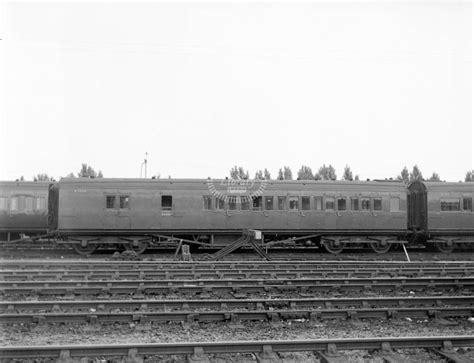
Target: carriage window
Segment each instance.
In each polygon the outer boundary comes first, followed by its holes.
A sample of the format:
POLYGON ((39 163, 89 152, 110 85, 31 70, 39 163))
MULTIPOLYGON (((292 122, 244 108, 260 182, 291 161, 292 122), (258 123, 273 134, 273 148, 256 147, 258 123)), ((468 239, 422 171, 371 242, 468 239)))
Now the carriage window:
POLYGON ((299 201, 299 197, 289 197, 289 210, 297 210, 299 209, 298 202, 299 201))
POLYGON ((359 198, 355 197, 354 197, 352 198, 351 199, 351 210, 355 211, 359 210, 359 198))
POLYGON ((215 209, 218 210, 224 210, 225 204, 225 200, 221 198, 217 197, 215 200, 215 209))
POLYGON ((106 196, 106 208, 109 209, 113 209, 115 206, 115 196, 106 196))
POLYGON ((33 209, 33 197, 27 196, 25 198, 25 210, 32 211, 33 209))
POLYGON ((472 198, 470 197, 464 197, 463 200, 463 210, 466 211, 472 211, 472 198))
POLYGON ((325 210, 334 210, 335 208, 335 198, 331 197, 326 197, 325 200, 325 210))
POLYGON ((15 197, 11 197, 10 207, 10 211, 18 211, 19 209, 19 199, 16 195, 15 197))
POLYGON ((284 196, 279 196, 278 199, 278 210, 286 210, 286 197, 284 196))
POLYGON ((262 210, 262 196, 252 197, 253 201, 253 210, 256 211, 262 210))
POLYGON ((120 208, 121 209, 129 209, 129 196, 120 196, 119 202, 120 208))
POLYGON ((373 204, 374 210, 381 211, 382 209, 382 198, 380 198, 376 197, 378 198, 373 198, 373 204))
POLYGON ((317 196, 315 197, 314 198, 314 209, 317 210, 322 210, 322 198, 323 197, 317 196))
POLYGON ((265 210, 272 210, 274 209, 273 204, 273 196, 266 196, 265 199, 265 210))
POLYGON ((229 197, 229 210, 237 210, 237 197, 233 196, 229 197))
POLYGON ((46 210, 46 201, 44 197, 39 197, 35 198, 35 210, 46 210))
POLYGON ((212 197, 210 196, 203 196, 204 210, 212 210, 212 197))
POLYGON ((396 198, 390 198, 390 211, 393 212, 398 212, 400 209, 400 198, 394 197, 396 198))
POLYGON ((7 197, 0 197, 0 210, 7 210, 7 199, 8 201, 7 197))
POLYGON ((369 210, 371 209, 370 204, 370 198, 360 198, 361 202, 361 210, 369 210))
POLYGON ((339 197, 341 198, 337 198, 337 207, 339 211, 343 211, 346 210, 346 198, 344 197, 339 197))
POLYGON ((441 207, 441 211, 459 211, 460 209, 460 201, 459 199, 451 198, 440 199, 441 207))
POLYGON ((250 210, 250 202, 249 197, 240 197, 241 205, 241 210, 250 210))
POLYGON ((161 202, 162 210, 168 211, 172 210, 172 196, 168 195, 162 195, 161 202))
POLYGON ((302 199, 302 210, 310 210, 310 197, 306 196, 303 196, 302 199))

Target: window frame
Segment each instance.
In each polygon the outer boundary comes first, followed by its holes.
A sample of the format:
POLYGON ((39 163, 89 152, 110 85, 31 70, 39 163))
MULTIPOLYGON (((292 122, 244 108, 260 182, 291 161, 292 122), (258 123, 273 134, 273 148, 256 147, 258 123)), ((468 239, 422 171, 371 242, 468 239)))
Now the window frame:
POLYGON ((304 211, 310 211, 311 209, 311 197, 309 196, 301 196, 301 210, 304 211), (307 208, 305 208, 305 205, 304 200, 307 200, 307 208))
POLYGON ((250 198, 245 196, 240 196, 240 201, 241 211, 250 211, 250 198), (244 208, 245 205, 248 208, 244 208))
POLYGON ((161 196, 161 210, 164 211, 172 211, 173 209, 173 196, 171 195, 165 194, 167 195, 163 194, 161 196), (164 207, 163 204, 164 198, 167 198, 165 197, 169 197, 171 202, 171 206, 168 206, 164 207))
POLYGON ((383 210, 383 198, 381 197, 373 197, 372 200, 372 205, 373 211, 382 212, 383 210), (378 203, 379 200, 380 202, 380 209, 376 209, 375 207, 376 202, 375 204, 376 199, 378 203))
POLYGON ((46 211, 47 209, 46 201, 46 197, 42 196, 38 196, 34 198, 34 204, 33 206, 35 211, 46 211), (38 201, 39 201, 41 200, 44 202, 40 203, 40 205, 43 204, 44 208, 38 207, 38 201))
POLYGON ((300 210, 300 201, 298 196, 288 196, 288 211, 295 212, 300 210), (291 208, 291 202, 297 201, 296 202, 296 208, 291 208))
POLYGON ((277 196, 277 210, 280 211, 284 211, 288 210, 288 200, 287 196, 277 196), (283 209, 280 208, 281 204, 280 205, 280 201, 283 201, 283 209))
POLYGON ((357 196, 352 196, 354 197, 350 197, 350 210, 353 211, 359 211, 361 210, 360 205, 360 198, 357 196), (354 208, 355 205, 358 208, 354 208), (355 202, 357 203, 354 203, 355 202))
POLYGON ((449 212, 447 213, 454 212, 461 212, 461 198, 457 197, 452 197, 450 198, 440 198, 440 212, 449 212), (455 203, 457 203, 457 209, 443 209, 443 200, 445 204, 446 203, 450 203, 451 204, 447 204, 452 206, 455 203))
POLYGON ((336 211, 336 198, 333 196, 325 196, 324 199, 324 210, 327 211, 336 211), (333 207, 331 208, 327 208, 327 204, 329 200, 332 200, 333 207))
POLYGON ((372 210, 372 202, 371 197, 366 196, 362 196, 359 198, 360 202, 360 208, 359 210, 363 212, 371 212, 372 210), (363 208, 364 205, 363 201, 368 201, 368 208, 363 208))
POLYGON ((203 195, 203 210, 206 211, 210 211, 214 210, 213 207, 213 197, 210 195, 203 195), (207 200, 209 203, 210 208, 205 208, 207 207, 206 202, 207 200))
POLYGON ((11 196, 10 199, 9 212, 19 212, 20 210, 20 199, 19 195, 13 195, 15 196, 11 196), (15 204, 16 204, 16 208, 14 209, 12 209, 12 206, 15 204), (15 199, 15 203, 14 204, 13 202, 15 199))
POLYGON ((314 207, 312 208, 316 211, 323 211, 323 197, 321 196, 314 196, 313 199, 314 207), (319 205, 319 208, 316 207, 318 207, 318 203, 319 205), (319 202, 320 203, 316 202, 319 201, 319 202))
POLYGON ((238 197, 236 196, 229 196, 228 199, 228 210, 233 211, 239 210, 239 204, 237 200, 238 197), (231 208, 231 206, 235 206, 235 208, 231 208))
POLYGON ((261 195, 259 196, 254 196, 252 199, 251 197, 252 201, 251 205, 252 207, 252 211, 263 211, 263 199, 261 195), (257 205, 256 207, 256 204, 259 204, 259 206, 257 205), (259 203, 257 202, 260 201, 259 203))
POLYGON ((267 211, 273 211, 274 209, 274 196, 270 196, 266 195, 268 196, 264 196, 264 210, 267 211), (267 204, 267 198, 271 199, 271 204, 271 208, 267 208, 269 204, 267 204))
POLYGON ((214 199, 214 210, 217 211, 224 211, 225 209, 225 200, 221 198, 217 197, 215 198, 214 199))
POLYGON ((396 213, 401 211, 401 198, 398 196, 390 196, 389 205, 389 211, 392 212, 396 213), (397 201, 397 209, 392 209, 392 201, 397 201))
POLYGON ((123 210, 130 210, 130 195, 122 194, 124 195, 118 195, 118 209, 123 210), (122 198, 127 198, 127 205, 126 207, 122 207, 122 198))
POLYGON ((34 197, 30 195, 24 195, 24 211, 27 212, 33 212, 34 208, 34 197), (29 202, 28 204, 29 201, 31 204, 32 205, 28 206, 29 202))
POLYGON ((337 196, 336 198, 335 207, 336 207, 338 212, 341 211, 347 211, 347 197, 343 196, 337 196), (339 201, 344 201, 344 209, 340 209, 339 206, 339 201))
POLYGON ((1 207, 2 203, 0 203, 0 211, 8 211, 9 209, 9 200, 8 196, 0 196, 0 200, 5 200, 4 208, 1 207))
POLYGON ((473 198, 469 196, 463 196, 462 199, 462 211, 465 212, 471 212, 473 211, 473 207, 472 202, 473 198), (470 208, 468 209, 465 208, 466 204, 466 201, 469 201, 470 208))
POLYGON ((117 196, 115 195, 107 194, 105 195, 106 199, 106 204, 105 209, 108 210, 112 210, 117 209, 116 206, 117 202, 116 204, 117 196), (113 202, 111 207, 109 207, 109 198, 113 198, 113 202))

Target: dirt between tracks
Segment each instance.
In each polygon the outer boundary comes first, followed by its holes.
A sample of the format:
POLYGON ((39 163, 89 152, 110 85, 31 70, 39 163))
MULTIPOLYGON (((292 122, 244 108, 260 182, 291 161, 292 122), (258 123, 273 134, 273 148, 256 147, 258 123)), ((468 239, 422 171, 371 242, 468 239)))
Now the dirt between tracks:
MULTIPOLYGON (((207 342, 245 340, 293 340, 374 337, 429 336, 449 336, 474 335, 474 324, 465 319, 459 320, 444 320, 439 322, 434 320, 416 319, 387 320, 366 319, 362 320, 329 320, 313 323, 301 320, 292 320, 274 324, 266 322, 242 322, 239 328, 220 323, 201 323, 191 326, 187 326, 180 323, 154 324, 148 330, 141 330, 139 325, 133 323, 104 325, 95 330, 86 325, 51 324, 38 327, 15 325, 2 328, 0 342, 1 346, 16 345, 44 345, 157 343, 202 341, 207 342)), ((443 362, 444 360, 429 352, 422 350, 398 351, 409 362, 443 362)), ((345 353, 353 362, 383 362, 379 352, 371 353, 359 351, 345 353)), ((317 362, 313 354, 309 353, 283 353, 281 357, 298 362, 305 361, 317 362)), ((252 355, 228 355, 227 361, 243 362, 253 360, 252 355)), ((461 351, 465 356, 474 358, 474 350, 461 351)), ((217 356, 210 361, 223 362, 225 357, 217 356)), ((167 361, 173 357, 162 357, 157 361, 167 361)), ((179 361, 183 357, 174 357, 179 361)))

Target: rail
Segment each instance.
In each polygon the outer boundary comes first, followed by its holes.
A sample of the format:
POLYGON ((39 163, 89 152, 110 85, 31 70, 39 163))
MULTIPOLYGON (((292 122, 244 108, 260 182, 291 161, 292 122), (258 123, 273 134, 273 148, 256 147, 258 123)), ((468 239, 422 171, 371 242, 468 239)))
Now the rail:
POLYGON ((165 343, 149 344, 71 345, 25 346, 0 346, 0 359, 14 359, 53 358, 72 361, 72 358, 121 356, 132 362, 139 362, 142 356, 159 355, 173 355, 178 354, 190 356, 196 360, 205 360, 208 354, 251 353, 257 354, 262 358, 272 359, 277 357, 277 353, 284 352, 298 352, 309 351, 324 355, 329 354, 333 356, 338 354, 338 351, 355 350, 380 350, 386 355, 393 355, 393 349, 431 349, 444 355, 456 355, 455 348, 466 347, 474 347, 474 336, 425 336, 421 337, 393 337, 346 339, 301 340, 279 341, 243 341, 209 342, 165 343))

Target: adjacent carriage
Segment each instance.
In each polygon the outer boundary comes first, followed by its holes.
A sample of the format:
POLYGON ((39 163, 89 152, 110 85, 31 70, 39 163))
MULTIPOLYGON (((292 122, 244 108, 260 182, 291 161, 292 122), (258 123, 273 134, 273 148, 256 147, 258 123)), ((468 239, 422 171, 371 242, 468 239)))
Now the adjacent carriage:
POLYGON ((474 212, 473 208, 474 188, 474 182, 456 183, 424 182, 416 181, 409 185, 408 189, 409 209, 409 229, 415 232, 416 239, 423 244, 434 244, 441 252, 451 252, 457 245, 463 247, 474 245, 474 212))
POLYGON ((44 234, 48 231, 47 214, 48 214, 47 205, 49 182, 4 181, 0 183, 0 241, 10 241, 15 240, 29 236, 35 236, 44 234))

